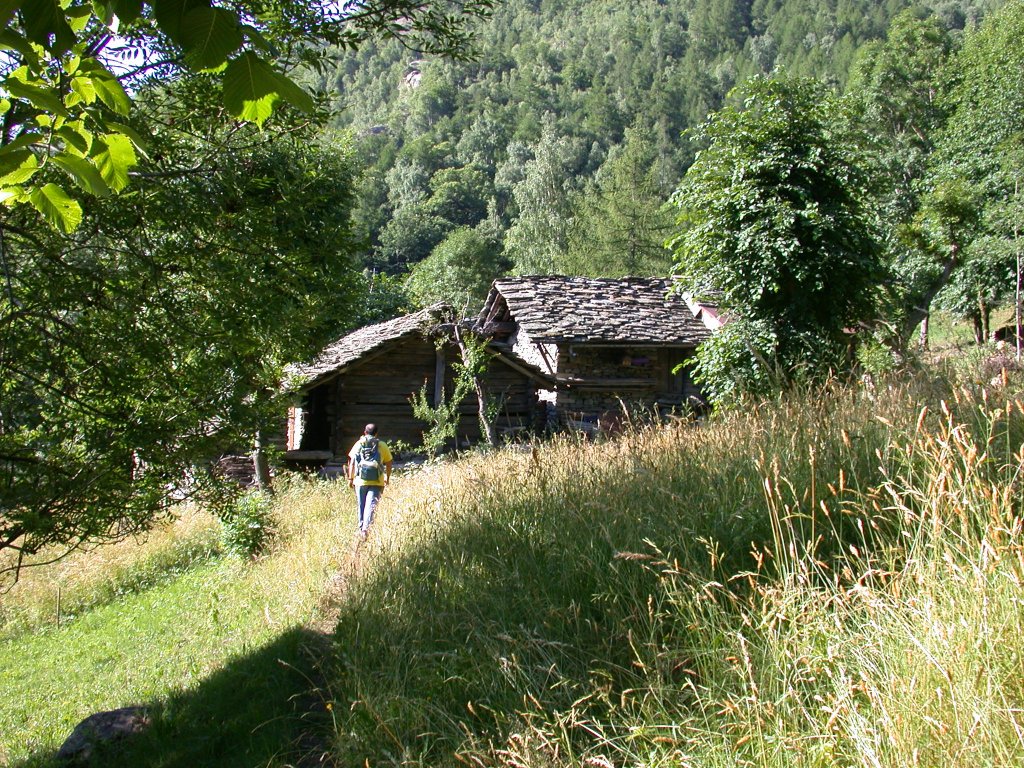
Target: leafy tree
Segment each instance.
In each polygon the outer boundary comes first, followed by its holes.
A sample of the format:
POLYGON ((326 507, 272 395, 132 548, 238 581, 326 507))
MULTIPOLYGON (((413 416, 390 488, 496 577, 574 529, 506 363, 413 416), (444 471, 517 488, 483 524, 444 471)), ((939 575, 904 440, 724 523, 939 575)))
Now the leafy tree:
MULTIPOLYGON (((32 228, 28 210, 15 209, 5 229, 6 291, 0 300, 3 398, 0 407, 0 460, 3 464, 0 544, 31 552, 49 544, 68 544, 123 534, 144 526, 164 507, 169 489, 218 495, 217 483, 198 469, 225 451, 245 446, 280 407, 275 398, 283 365, 309 356, 344 319, 338 315, 353 303, 347 218, 353 188, 350 161, 335 147, 280 145, 261 146, 246 142, 220 152, 217 170, 135 185, 133 193, 88 203, 82 224, 72 236, 32 228)), ((153 144, 176 159, 182 148, 156 137, 153 144)))
POLYGON ((239 0, 226 8, 207 0, 13 1, 0 4, 5 57, 0 68, 0 201, 0 454, 0 545, 31 554, 44 546, 121 536, 150 524, 176 489, 215 490, 217 484, 196 469, 220 451, 249 444, 272 411, 282 365, 309 356, 342 323, 353 302, 349 213, 354 185, 349 155, 341 147, 317 145, 311 131, 322 114, 271 109, 280 99, 310 111, 314 102, 286 73, 316 65, 328 42, 345 48, 374 33, 457 53, 466 36, 463 12, 484 13, 488 0, 466 4, 380 0, 342 9, 333 2, 239 0), (75 198, 65 189, 68 179, 80 188, 75 198))
POLYGON ((507 265, 502 256, 499 243, 474 229, 463 227, 452 232, 431 252, 430 256, 412 267, 407 283, 409 293, 421 308, 439 302, 447 303, 457 310, 471 309, 482 304, 492 282, 506 271, 507 265))
POLYGON ((517 274, 551 274, 561 270, 567 248, 571 212, 570 196, 577 159, 576 145, 570 138, 559 135, 553 119, 547 119, 540 139, 534 148, 534 158, 527 163, 523 178, 513 186, 513 196, 519 216, 506 232, 504 247, 506 253, 512 260, 517 274))
MULTIPOLYGON (((921 209, 910 226, 905 229, 905 236, 913 239, 917 251, 926 256, 923 266, 915 273, 923 285, 916 293, 910 294, 918 300, 906 309, 903 318, 903 337, 907 337, 917 325, 926 320, 932 302, 954 277, 962 264, 964 251, 978 233, 982 218, 983 195, 980 189, 955 173, 949 178, 930 179, 930 188, 922 196, 921 209)), ((984 271, 977 260, 971 273, 976 277, 984 271)), ((970 286, 971 278, 966 275, 962 278, 961 286, 970 286)))
POLYGON ((756 77, 740 93, 742 103, 714 114, 702 131, 708 148, 699 154, 674 196, 682 230, 672 243, 683 288, 699 295, 715 292, 722 307, 743 319, 744 325, 758 332, 747 339, 738 330, 702 347, 697 356, 698 375, 719 402, 739 393, 763 390, 766 378, 748 375, 735 384, 711 359, 721 345, 749 345, 750 355, 786 380, 800 376, 817 376, 841 363, 848 344, 847 329, 873 317, 875 288, 880 276, 879 249, 872 220, 866 208, 863 173, 851 157, 830 138, 832 101, 814 81, 756 77))
POLYGON ((919 217, 931 155, 950 112, 944 96, 947 86, 947 71, 953 47, 951 35, 935 18, 910 9, 894 18, 885 40, 866 45, 855 65, 847 95, 871 164, 882 217, 889 225, 884 233, 885 255, 892 277, 890 289, 900 344, 905 343, 916 326, 926 319, 932 300, 943 285, 946 259, 913 233, 915 217, 919 217))
POLYGON ((397 209, 380 234, 380 243, 377 249, 377 264, 382 268, 393 273, 398 272, 425 259, 452 228, 452 224, 445 219, 433 213, 425 202, 397 209))
MULTIPOLYGON (((953 282, 945 297, 962 306, 967 297, 995 297, 1009 294, 1017 281, 1006 269, 1005 252, 1013 250, 1020 218, 1011 212, 1019 209, 1019 192, 1024 172, 1024 88, 1024 55, 1018 42, 1024 34, 1024 1, 1009 2, 985 21, 980 29, 968 35, 956 59, 956 82, 949 95, 950 118, 938 140, 929 180, 931 204, 924 236, 938 248, 945 248, 949 266, 944 283, 953 282), (996 292, 991 284, 1001 274, 1006 289, 996 292), (956 275, 962 264, 970 265, 966 275, 956 275)), ((979 314, 985 315, 979 302, 979 314)))
POLYGON ((360 300, 353 308, 346 322, 338 328, 338 332, 350 330, 386 321, 413 311, 414 304, 409 296, 401 276, 393 276, 383 272, 375 272, 365 268, 360 277, 360 285, 356 292, 360 300))
POLYGON ((671 269, 671 252, 663 245, 674 228, 674 215, 664 206, 669 194, 658 182, 658 159, 650 130, 637 127, 627 129, 624 144, 614 148, 576 204, 566 264, 570 273, 614 277, 629 275, 666 275, 671 269))
POLYGON ((472 166, 455 167, 438 170, 431 178, 429 184, 432 193, 427 204, 431 212, 455 225, 473 226, 486 216, 488 199, 493 195, 490 181, 484 172, 472 166))
POLYGON ((936 297, 936 305, 955 316, 972 322, 976 341, 980 344, 988 340, 991 332, 990 321, 992 311, 1012 296, 1015 285, 1014 275, 1016 255, 1007 242, 997 238, 982 236, 971 243, 949 281, 936 297))

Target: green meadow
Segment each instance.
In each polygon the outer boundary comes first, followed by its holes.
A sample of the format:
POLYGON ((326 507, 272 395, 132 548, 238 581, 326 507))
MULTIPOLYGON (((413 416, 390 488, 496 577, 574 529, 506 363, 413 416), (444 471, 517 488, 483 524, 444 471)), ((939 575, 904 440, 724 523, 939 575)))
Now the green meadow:
POLYGON ((368 541, 355 542, 349 491, 340 485, 300 480, 284 483, 275 501, 272 547, 252 562, 222 552, 217 523, 192 510, 145 540, 99 549, 26 572, 2 598, 0 749, 11 765, 46 765, 74 724, 91 712, 131 704, 148 704, 154 724, 144 734, 98 753, 95 765, 516 766, 1007 766, 1024 764, 1024 556, 1020 475, 1024 461, 1024 408, 1015 376, 971 361, 959 373, 933 369, 908 378, 791 392, 728 414, 661 425, 635 423, 620 434, 589 443, 570 436, 489 452, 476 452, 404 472, 393 482, 368 541))

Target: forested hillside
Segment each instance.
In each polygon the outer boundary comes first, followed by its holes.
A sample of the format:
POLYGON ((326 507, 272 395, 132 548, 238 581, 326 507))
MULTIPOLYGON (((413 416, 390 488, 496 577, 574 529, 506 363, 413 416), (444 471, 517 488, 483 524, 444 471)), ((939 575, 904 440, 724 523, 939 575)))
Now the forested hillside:
MULTIPOLYGON (((412 302, 476 296, 498 272, 570 272, 595 275, 666 274, 672 257, 662 245, 674 227, 674 215, 661 209, 692 160, 699 140, 692 131, 724 103, 729 90, 756 74, 778 72, 821 79, 831 90, 842 91, 864 44, 884 37, 891 19, 909 4, 903 0, 642 0, 636 3, 510 0, 497 6, 491 20, 479 25, 466 61, 418 57, 395 40, 369 45, 345 55, 332 83, 325 78, 320 86, 337 93, 338 124, 355 132, 367 168, 358 222, 368 241, 367 266, 396 276, 413 267, 409 286, 412 302)), ((955 43, 997 3, 992 0, 935 3, 917 14, 933 16, 955 43)))

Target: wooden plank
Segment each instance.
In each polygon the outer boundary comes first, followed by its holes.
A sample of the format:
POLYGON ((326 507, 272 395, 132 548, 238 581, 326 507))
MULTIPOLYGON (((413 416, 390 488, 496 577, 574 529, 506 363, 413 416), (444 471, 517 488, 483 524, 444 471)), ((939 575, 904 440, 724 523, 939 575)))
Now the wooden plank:
POLYGON ((618 389, 654 389, 658 386, 656 380, 645 378, 560 378, 556 380, 560 384, 565 384, 578 389, 605 389, 611 391, 618 389))
POLYGON ((434 384, 433 403, 434 407, 438 406, 443 402, 446 370, 446 350, 442 347, 435 350, 434 384))

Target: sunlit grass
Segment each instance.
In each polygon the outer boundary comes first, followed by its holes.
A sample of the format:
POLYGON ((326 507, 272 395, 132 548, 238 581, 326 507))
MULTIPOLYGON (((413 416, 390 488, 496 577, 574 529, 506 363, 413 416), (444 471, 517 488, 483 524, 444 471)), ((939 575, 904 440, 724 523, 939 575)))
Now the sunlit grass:
POLYGON ((565 439, 532 451, 506 451, 476 456, 403 486, 385 505, 369 559, 342 602, 332 689, 337 717, 336 764, 567 766, 793 766, 1018 765, 1024 762, 1020 506, 1018 486, 1022 429, 1021 408, 1002 394, 952 388, 944 379, 923 377, 908 383, 798 393, 698 426, 638 429, 596 446, 565 439))
MULTIPOLYGON (((246 687, 240 683, 212 696, 203 692, 212 676, 250 656, 240 680, 267 680, 268 690, 260 692, 268 721, 291 709, 288 699, 295 692, 280 685, 281 666, 275 656, 296 652, 290 640, 284 650, 265 652, 261 649, 322 618, 327 585, 350 553, 353 527, 348 495, 340 485, 299 482, 284 486, 275 505, 276 536, 268 553, 253 562, 216 555, 217 524, 206 516, 187 512, 177 523, 153 532, 148 539, 75 554, 56 565, 24 570, 20 581, 2 597, 7 626, 0 638, 0 674, 4 694, 0 699, 0 756, 13 763, 37 755, 52 754, 80 720, 94 712, 134 704, 146 704, 186 713, 199 709, 212 720, 173 732, 159 749, 170 753, 185 750, 190 738, 209 739, 209 728, 223 728, 239 715, 230 689, 246 687), (61 586, 64 602, 62 622, 58 628, 55 611, 55 587, 61 586), (185 560, 177 553, 201 550, 204 556, 185 560)), ((247 754, 235 747, 236 754, 225 756, 219 764, 247 765, 247 754)), ((304 689, 312 685, 296 671, 291 682, 304 689)), ((281 744, 284 761, 290 745, 281 744)))
POLYGON ((217 765, 287 765, 297 756, 298 693, 305 690, 332 727, 325 762, 340 766, 512 766, 516 768, 663 766, 1012 766, 1024 764, 1024 552, 1020 491, 1024 414, 1012 376, 951 378, 934 372, 903 380, 796 392, 697 424, 635 425, 617 437, 593 443, 567 437, 439 462, 398 477, 386 493, 368 541, 356 544, 350 491, 338 483, 284 483, 275 506, 276 537, 267 553, 252 563, 216 555, 216 525, 197 517, 131 551, 51 572, 68 595, 83 595, 76 618, 54 626, 51 581, 35 575, 4 597, 9 630, 0 647, 0 674, 11 693, 0 701, 0 742, 12 761, 53 750, 75 722, 93 711, 131 703, 156 703, 162 728, 104 765, 192 765, 214 756, 217 765), (133 580, 123 575, 162 561, 190 540, 210 550, 162 578, 133 580), (334 630, 316 674, 294 668, 309 625, 334 630))
MULTIPOLYGON (((146 534, 116 543, 74 551, 56 560, 65 552, 59 549, 49 550, 23 560, 20 570, 9 570, 0 577, 0 637, 57 624, 61 620, 70 620, 83 611, 111 602, 121 596, 171 579, 194 563, 207 559, 218 551, 219 524, 211 516, 191 508, 183 508, 180 515, 170 521, 159 524, 146 534)), ((4 552, 0 567, 14 567, 18 562, 15 552, 4 552)))

